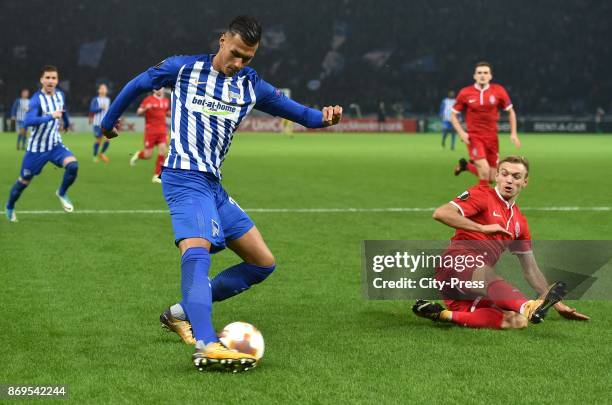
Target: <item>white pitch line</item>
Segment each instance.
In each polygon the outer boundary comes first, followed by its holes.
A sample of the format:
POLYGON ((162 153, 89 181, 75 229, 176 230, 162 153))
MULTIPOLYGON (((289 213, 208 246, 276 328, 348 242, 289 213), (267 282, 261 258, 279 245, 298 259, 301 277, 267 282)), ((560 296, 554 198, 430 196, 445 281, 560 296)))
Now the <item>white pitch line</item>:
MULTIPOLYGON (((353 208, 347 207, 345 208, 258 208, 244 209, 248 212, 253 213, 365 213, 388 212, 432 212, 436 209, 433 207, 405 207, 373 208, 353 208)), ((524 211, 591 212, 612 211, 612 207, 608 206, 594 206, 590 207, 570 206, 552 206, 550 207, 524 207, 520 209, 524 211)), ((169 210, 157 210, 153 209, 149 210, 92 210, 88 209, 80 210, 76 209, 72 214, 92 215, 101 214, 109 215, 122 214, 168 214, 169 210)), ((16 214, 33 215, 45 215, 64 214, 64 210, 17 210, 16 214)))

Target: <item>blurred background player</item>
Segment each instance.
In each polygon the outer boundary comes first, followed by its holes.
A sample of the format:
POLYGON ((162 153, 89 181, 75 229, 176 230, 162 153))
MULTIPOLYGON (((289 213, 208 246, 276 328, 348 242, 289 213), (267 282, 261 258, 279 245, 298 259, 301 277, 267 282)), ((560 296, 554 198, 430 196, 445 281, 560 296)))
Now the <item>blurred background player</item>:
POLYGON ((436 269, 436 280, 450 282, 451 278, 457 278, 465 282, 482 283, 479 288, 444 287, 441 291, 448 309, 439 304, 419 299, 412 310, 417 315, 437 321, 445 321, 468 327, 501 329, 526 327, 529 322, 540 323, 552 305, 565 319, 588 320, 588 316, 579 313, 561 302, 565 292, 565 284, 558 282, 549 286, 536 261, 532 250, 531 237, 526 218, 515 203, 522 189, 528 185, 529 163, 524 157, 510 156, 502 160, 497 168, 495 188, 480 184, 471 188, 450 202, 436 209, 433 218, 455 229, 455 233, 444 255, 483 257, 485 265, 480 267, 472 260, 473 265, 466 268, 441 267, 436 269), (535 300, 529 300, 516 288, 495 273, 493 268, 500 257, 507 248, 519 259, 525 279, 541 296, 535 300))
POLYGON ((30 100, 28 110, 24 120, 24 125, 33 128, 23 160, 20 175, 10 191, 5 213, 9 221, 16 223, 17 219, 14 209, 15 203, 34 177, 40 173, 48 161, 59 167, 64 167, 65 171, 62 181, 56 195, 59 199, 63 208, 67 212, 72 212, 74 208, 66 192, 76 179, 78 171, 78 165, 77 160, 69 149, 64 146, 59 132, 61 118, 66 131, 69 127, 69 118, 65 108, 65 96, 63 92, 56 88, 59 80, 58 71, 55 66, 47 65, 42 68, 40 80, 42 88, 34 94, 30 100))
POLYGON ((105 154, 105 153, 109 146, 109 141, 102 134, 100 124, 106 113, 110 105, 110 99, 107 95, 108 91, 106 84, 100 84, 97 91, 99 95, 91 99, 89 111, 90 115, 90 124, 92 124, 93 132, 95 139, 93 146, 93 154, 94 162, 98 163, 98 158, 102 160, 104 163, 108 163, 109 159, 105 154))
POLYGON ((222 187, 220 167, 228 152, 234 131, 253 108, 294 121, 308 128, 318 128, 338 124, 342 115, 342 107, 336 106, 316 110, 300 105, 260 78, 256 72, 248 66, 257 51, 261 37, 261 24, 252 17, 241 16, 234 19, 219 40, 219 49, 217 55, 175 56, 167 59, 132 79, 115 99, 102 123, 103 132, 109 139, 118 136, 114 126, 121 114, 139 94, 166 86, 173 87, 173 116, 169 153, 162 172, 162 189, 171 214, 175 243, 181 251, 181 281, 182 301, 167 309, 160 317, 161 323, 180 335, 186 343, 197 343, 192 362, 200 370, 217 367, 235 371, 245 370, 256 364, 254 356, 229 350, 220 343, 212 323, 212 301, 221 301, 236 295, 265 280, 275 269, 275 259, 259 231, 249 217, 222 187), (208 278, 211 261, 210 253, 222 250, 227 246, 241 258, 242 262, 221 272, 212 280, 208 278))
POLYGON ((520 148, 520 142, 517 133, 517 121, 513 106, 506 91, 501 85, 492 83, 492 67, 488 62, 482 61, 476 64, 473 77, 475 81, 474 85, 464 87, 459 93, 451 112, 451 123, 467 147, 470 161, 463 159, 459 160, 459 164, 455 169, 455 175, 459 175, 463 171, 468 170, 478 177, 480 184, 488 184, 495 180, 496 168, 499 155, 499 142, 497 134, 497 122, 499 118, 499 108, 508 112, 510 127, 510 139, 516 147, 520 148), (467 131, 463 129, 457 117, 461 113, 464 117, 467 131))
POLYGON ((28 110, 29 100, 29 89, 22 89, 20 94, 20 98, 17 98, 14 102, 11 109, 11 120, 14 120, 15 124, 16 131, 18 135, 17 140, 17 150, 26 150, 27 128, 23 124, 24 119, 26 114, 28 110))
POLYGON ((386 109, 384 101, 382 101, 382 100, 378 102, 377 113, 377 120, 380 133, 381 132, 385 132, 386 113, 386 109))
POLYGON ((450 149, 453 150, 455 149, 456 139, 456 132, 453 127, 451 120, 452 114, 452 108, 455 103, 454 91, 449 91, 447 97, 442 100, 440 108, 440 117, 442 125, 442 147, 445 148, 445 144, 447 136, 450 135, 451 137, 451 145, 450 149))
POLYGON ((171 115, 170 108, 170 102, 168 98, 164 97, 164 88, 153 90, 153 94, 146 97, 141 103, 137 110, 137 115, 144 115, 145 121, 144 144, 144 149, 136 152, 130 160, 130 165, 134 167, 139 159, 149 160, 152 155, 154 146, 157 146, 157 157, 152 182, 157 183, 161 183, 160 175, 161 173, 161 167, 165 159, 168 149, 167 129, 166 118, 171 115))

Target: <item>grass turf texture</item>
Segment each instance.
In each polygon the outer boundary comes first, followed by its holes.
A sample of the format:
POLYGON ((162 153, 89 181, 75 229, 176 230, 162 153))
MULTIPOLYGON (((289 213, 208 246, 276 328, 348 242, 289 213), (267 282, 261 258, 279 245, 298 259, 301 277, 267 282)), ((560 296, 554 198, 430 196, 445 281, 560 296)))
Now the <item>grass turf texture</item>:
MULTIPOLYGON (((277 402, 483 402, 594 403, 608 397, 611 388, 609 331, 612 327, 610 302, 579 302, 574 305, 594 318, 589 323, 567 322, 554 313, 542 324, 520 331, 469 330, 418 319, 410 313, 411 301, 368 302, 361 296, 360 244, 363 239, 448 239, 452 231, 433 221, 429 212, 251 213, 278 261, 277 271, 266 282, 237 297, 214 306, 214 320, 217 328, 237 319, 251 322, 263 331, 267 352, 259 368, 242 375, 196 372, 189 360, 193 349, 160 329, 157 319, 162 309, 179 299, 179 253, 173 245, 169 214, 18 215, 20 210, 60 210, 55 193, 63 172, 49 164, 23 195, 16 208, 20 223, 0 222, 0 276, 2 312, 0 319, 0 384, 68 384, 73 401, 114 403, 277 402)), ((245 208, 329 208, 434 207, 451 199, 476 181, 468 172, 455 179, 451 171, 457 159, 466 154, 461 144, 455 152, 440 149, 439 135, 295 135, 237 135, 224 170, 224 187, 245 208)), ((612 137, 526 135, 522 152, 532 161, 531 182, 518 202, 523 206, 611 206, 612 197, 612 137)), ((129 155, 141 146, 141 135, 124 134, 109 147, 110 165, 92 163, 90 134, 66 134, 63 139, 80 160, 79 177, 69 194, 77 210, 166 209, 159 185, 150 183, 154 161, 139 161, 135 169, 128 166, 129 155)), ((553 212, 527 211, 534 239, 612 239, 612 212, 553 212)), ((14 150, 16 135, 0 134, 0 195, 3 203, 18 173, 22 153, 14 150)), ((213 274, 239 260, 228 250, 213 257, 213 274)), ((505 136, 501 138, 501 151, 514 151, 505 136)))

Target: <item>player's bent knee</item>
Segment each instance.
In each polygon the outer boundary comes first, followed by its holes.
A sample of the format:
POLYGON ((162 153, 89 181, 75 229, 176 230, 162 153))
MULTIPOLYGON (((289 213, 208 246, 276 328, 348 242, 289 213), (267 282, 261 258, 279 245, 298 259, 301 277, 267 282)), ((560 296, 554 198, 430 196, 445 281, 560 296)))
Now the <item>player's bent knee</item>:
POLYGON ((19 177, 18 180, 20 183, 26 186, 31 182, 32 178, 31 176, 29 177, 19 177))
POLYGON ((276 267, 275 264, 268 266, 264 266, 250 265, 249 271, 251 274, 251 284, 257 284, 263 281, 272 274, 276 267))
POLYGON ((65 168, 66 172, 75 176, 77 175, 78 171, 78 162, 75 160, 68 162, 65 166, 65 168))
POLYGON ((77 163, 77 161, 76 157, 72 156, 69 156, 65 158, 62 163, 62 166, 66 168, 69 164, 73 162, 77 163))
POLYGON ((266 253, 261 254, 256 257, 252 264, 262 267, 274 267, 275 265, 275 259, 271 252, 267 251, 266 253))
POLYGON ((196 247, 200 247, 204 248, 209 251, 211 247, 211 243, 207 240, 203 238, 186 238, 179 241, 178 246, 182 255, 190 248, 196 247))

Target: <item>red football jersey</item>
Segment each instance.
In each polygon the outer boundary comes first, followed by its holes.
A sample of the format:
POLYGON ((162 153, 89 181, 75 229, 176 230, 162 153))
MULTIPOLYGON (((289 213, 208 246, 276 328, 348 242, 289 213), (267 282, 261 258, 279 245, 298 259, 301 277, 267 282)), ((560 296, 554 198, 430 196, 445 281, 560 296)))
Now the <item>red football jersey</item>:
POLYGON ((489 265, 495 264, 506 248, 515 253, 527 253, 531 251, 531 237, 526 218, 515 203, 508 203, 501 195, 496 188, 478 185, 469 189, 449 203, 458 208, 462 215, 477 223, 484 225, 497 223, 507 230, 512 233, 512 237, 499 233, 490 235, 479 232, 457 229, 452 239, 450 249, 473 250, 475 245, 480 252, 484 251, 488 254, 485 262, 489 265), (464 242, 466 241, 479 241, 477 242, 464 242))
POLYGON ((148 109, 144 112, 145 121, 145 132, 167 132, 167 127, 166 122, 167 112, 170 108, 170 100, 164 97, 159 98, 149 94, 142 102, 138 108, 145 108, 148 106, 152 107, 148 109))
POLYGON ((486 137, 497 136, 497 122, 499 118, 499 109, 509 110, 513 105, 505 89, 500 85, 491 83, 481 90, 476 84, 465 87, 459 92, 452 110, 463 114, 467 127, 468 136, 486 137))

